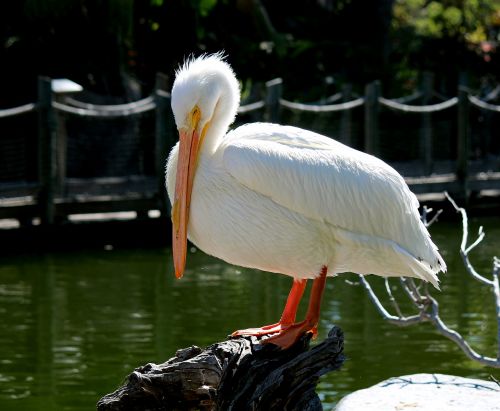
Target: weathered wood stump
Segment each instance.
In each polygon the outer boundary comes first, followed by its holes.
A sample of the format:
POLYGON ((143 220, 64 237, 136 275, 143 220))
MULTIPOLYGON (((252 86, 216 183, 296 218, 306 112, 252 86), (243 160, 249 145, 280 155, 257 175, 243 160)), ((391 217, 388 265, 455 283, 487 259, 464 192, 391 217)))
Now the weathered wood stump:
POLYGON ((98 401, 97 407, 99 411, 138 410, 270 410, 323 410, 315 390, 320 376, 333 370, 340 368, 344 360, 343 351, 343 334, 340 328, 334 326, 325 341, 311 348, 309 347, 310 335, 305 336, 289 349, 282 350, 272 345, 261 345, 255 337, 236 338, 214 344, 204 349, 194 346, 178 350, 176 356, 161 364, 148 364, 138 368, 128 376, 125 384, 112 393, 106 395, 98 401))

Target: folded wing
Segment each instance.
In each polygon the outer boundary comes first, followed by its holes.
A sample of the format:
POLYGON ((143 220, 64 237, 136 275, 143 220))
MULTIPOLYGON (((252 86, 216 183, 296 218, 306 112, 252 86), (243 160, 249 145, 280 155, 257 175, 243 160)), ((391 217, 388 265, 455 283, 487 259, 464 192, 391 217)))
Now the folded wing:
POLYGON ((268 124, 263 127, 258 123, 240 127, 227 135, 223 143, 223 163, 228 172, 243 185, 271 199, 282 206, 315 220, 335 226, 352 233, 370 236, 392 241, 433 273, 447 268, 418 215, 418 201, 399 174, 387 164, 377 158, 350 148, 336 141, 312 132, 297 128, 268 124))

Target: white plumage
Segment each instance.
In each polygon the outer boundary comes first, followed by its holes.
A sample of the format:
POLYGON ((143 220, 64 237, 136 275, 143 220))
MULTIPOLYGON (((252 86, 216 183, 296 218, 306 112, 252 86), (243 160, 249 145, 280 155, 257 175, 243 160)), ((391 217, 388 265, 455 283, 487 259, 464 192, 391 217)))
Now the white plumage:
MULTIPOLYGON (((172 92, 172 107, 182 142, 185 135, 199 137, 199 145, 189 145, 190 166, 191 184, 186 213, 187 235, 194 244, 207 253, 233 264, 289 275, 297 280, 318 278, 324 266, 328 275, 350 272, 388 276, 410 276, 429 281, 437 287, 438 283, 437 272, 447 269, 419 216, 417 199, 397 172, 383 161, 344 145, 334 140, 300 128, 264 123, 247 124, 225 134, 236 113, 240 98, 238 84, 230 67, 218 54, 189 61, 178 71, 172 92)), ((168 194, 174 206, 174 244, 176 240, 176 176, 179 172, 179 143, 170 154, 166 173, 168 194)), ((175 268, 182 275, 183 268, 175 268)), ((177 238, 179 244, 186 240, 177 238)))

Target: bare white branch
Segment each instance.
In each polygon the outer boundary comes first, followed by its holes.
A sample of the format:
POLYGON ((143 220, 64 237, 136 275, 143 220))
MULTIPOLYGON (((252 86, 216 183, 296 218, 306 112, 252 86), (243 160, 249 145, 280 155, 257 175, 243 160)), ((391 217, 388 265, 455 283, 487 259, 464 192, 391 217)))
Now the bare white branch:
POLYGON ((422 321, 421 315, 416 315, 408 317, 398 316, 391 315, 385 308, 374 291, 369 283, 363 275, 359 275, 360 281, 368 293, 368 295, 371 300, 384 319, 393 324, 400 326, 406 326, 418 323, 422 321))
POLYGON ((427 319, 433 323, 439 333, 456 343, 466 355, 467 357, 484 365, 491 366, 491 367, 500 368, 500 363, 497 359, 481 355, 476 352, 458 332, 449 328, 441 319, 439 315, 439 306, 437 301, 432 296, 428 295, 432 305, 432 309, 430 313, 427 314, 427 319))
POLYGON ((471 247, 467 248, 468 234, 468 220, 466 212, 464 208, 458 207, 455 201, 451 198, 447 192, 445 192, 445 195, 457 212, 461 213, 462 219, 462 239, 460 249, 460 253, 466 269, 469 274, 477 280, 484 284, 489 286, 493 286, 493 282, 477 272, 471 264, 468 256, 468 252, 473 248, 484 238, 484 234, 481 236, 482 231, 480 230, 479 236, 477 240, 473 243, 471 247))
MULTIPOLYGON (((418 314, 406 317, 402 314, 399 305, 392 292, 387 277, 385 281, 385 289, 397 315, 392 315, 384 306, 366 278, 359 274, 361 284, 365 288, 370 299, 384 319, 393 324, 400 326, 406 326, 423 322, 431 322, 438 332, 452 341, 464 352, 467 357, 483 365, 500 369, 500 258, 493 257, 493 270, 492 281, 477 272, 469 261, 468 255, 485 237, 484 229, 480 227, 477 239, 467 248, 468 234, 468 219, 465 209, 458 207, 454 200, 445 192, 446 196, 455 209, 462 217, 462 239, 460 249, 460 253, 466 269, 471 276, 482 284, 489 286, 495 299, 497 326, 497 354, 496 358, 485 356, 475 351, 460 333, 448 327, 440 317, 439 312, 439 305, 437 301, 430 293, 428 284, 424 284, 422 289, 422 283, 416 284, 413 278, 400 277, 400 283, 401 287, 417 310, 418 314)), ((432 210, 423 206, 422 221, 427 227, 435 222, 442 210, 438 211, 430 221, 426 219, 432 210)))
POLYGON ((484 239, 485 235, 484 231, 482 226, 481 225, 478 231, 478 236, 476 240, 464 251, 466 253, 464 254, 469 254, 470 251, 474 248, 484 239))
POLYGON ((500 363, 500 259, 495 256, 493 260, 493 286, 495 298, 495 302, 497 321, 497 344, 498 348, 497 355, 497 359, 500 363))
POLYGON ((437 221, 438 217, 440 216, 443 211, 442 209, 438 210, 432 217, 430 220, 427 219, 428 215, 434 210, 431 208, 426 208, 428 207, 424 205, 421 217, 424 224, 427 228, 437 221))
POLYGON ((403 315, 400 309, 399 305, 393 295, 391 290, 388 277, 385 277, 385 285, 386 291, 393 306, 396 312, 399 317, 403 317, 403 315))
POLYGON ((400 281, 403 289, 411 301, 412 301, 416 308, 420 310, 422 308, 422 304, 421 297, 418 292, 413 281, 408 278, 404 277, 400 277, 400 281))
POLYGON ((344 279, 344 282, 349 285, 352 286, 357 286, 361 285, 360 282, 357 282, 346 279, 344 279))

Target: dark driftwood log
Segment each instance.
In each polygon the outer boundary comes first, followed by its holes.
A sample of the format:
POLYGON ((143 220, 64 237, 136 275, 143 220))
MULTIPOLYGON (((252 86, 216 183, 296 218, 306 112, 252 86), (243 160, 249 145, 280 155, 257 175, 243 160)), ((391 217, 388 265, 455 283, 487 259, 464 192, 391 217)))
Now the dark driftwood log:
POLYGON ((225 410, 285 410, 310 411, 323 409, 315 391, 319 377, 327 372, 340 368, 344 360, 343 351, 343 334, 340 328, 334 326, 325 341, 309 349, 310 335, 306 335, 288 350, 281 350, 272 345, 262 345, 253 337, 231 339, 211 345, 204 350, 195 346, 176 351, 176 356, 159 365, 148 364, 138 368, 128 376, 125 384, 114 392, 106 395, 100 399, 97 405, 98 410, 225 410))

